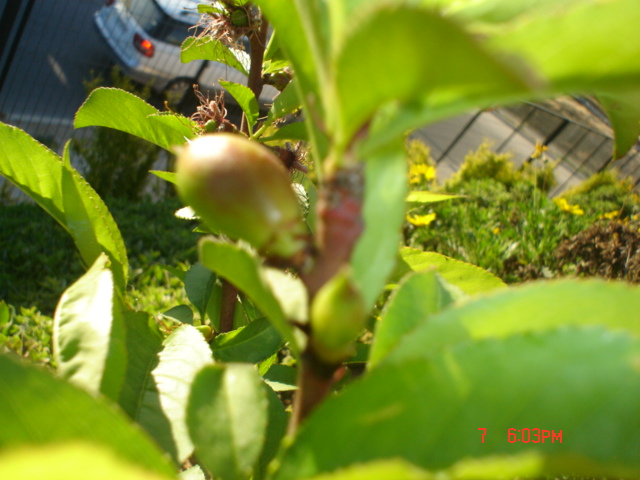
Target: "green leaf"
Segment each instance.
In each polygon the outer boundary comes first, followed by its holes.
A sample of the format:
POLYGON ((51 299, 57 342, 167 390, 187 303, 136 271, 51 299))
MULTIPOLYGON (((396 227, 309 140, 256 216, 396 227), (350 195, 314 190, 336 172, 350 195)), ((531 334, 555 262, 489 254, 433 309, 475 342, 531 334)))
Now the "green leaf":
POLYGON ((365 160, 365 193, 363 213, 365 229, 358 242, 353 253, 351 262, 355 281, 360 288, 367 308, 371 308, 382 289, 395 263, 395 256, 401 241, 401 227, 404 220, 405 202, 407 188, 406 175, 406 162, 403 144, 399 141, 380 149, 365 160))
POLYGON ((113 275, 108 266, 109 259, 103 253, 86 273, 64 292, 58 304, 54 317, 53 337, 54 341, 54 354, 61 376, 94 395, 101 393, 115 401, 118 400, 126 372, 127 355, 125 343, 125 328, 120 305, 115 289, 113 275))
MULTIPOLYGON (((138 386, 139 403, 135 419, 179 465, 193 453, 193 445, 187 430, 185 416, 187 401, 192 382, 197 372, 203 367, 212 363, 211 351, 200 332, 190 325, 183 325, 174 330, 163 342, 161 351, 155 356, 146 358, 146 365, 141 361, 139 366, 148 368, 148 374, 143 384, 138 386), (152 358, 156 360, 149 363, 152 358)), ((153 352, 149 349, 148 354, 153 352)))
POLYGON ((458 195, 442 194, 435 193, 427 191, 411 191, 407 196, 406 201, 409 203, 427 204, 431 203, 435 203, 452 199, 460 197, 458 195))
POLYGON ((431 480, 435 477, 407 462, 399 459, 375 461, 350 467, 332 473, 314 476, 312 480, 418 480, 431 480))
POLYGON ((275 120, 279 119, 298 110, 301 106, 301 102, 298 96, 298 80, 294 77, 293 79, 282 91, 275 99, 268 113, 267 119, 265 123, 268 125, 272 124, 275 120))
POLYGON ((244 113, 251 131, 259 118, 259 109, 258 102, 252 90, 245 86, 236 83, 220 80, 219 84, 228 91, 236 101, 244 113))
POLYGON ((253 321, 246 326, 227 333, 217 335, 211 345, 214 358, 221 362, 229 362, 258 363, 270 357, 280 349, 283 343, 280 336, 268 319, 264 318, 253 321))
POLYGON ((289 416, 284 407, 279 397, 269 386, 262 384, 263 389, 266 393, 266 397, 268 402, 268 419, 263 447, 256 465, 256 473, 253 478, 265 478, 268 471, 269 463, 273 460, 279 450, 282 441, 287 431, 289 416), (262 473, 262 477, 258 476, 262 473))
POLYGON ((196 60, 205 60, 222 63, 239 71, 246 76, 248 76, 250 61, 247 53, 236 49, 232 49, 216 39, 210 36, 199 37, 188 37, 183 43, 181 49, 181 62, 186 63, 196 60))
POLYGON ((265 381, 275 392, 284 391, 289 391, 297 389, 296 381, 297 377, 297 369, 294 367, 278 364, 272 365, 264 376, 265 381))
POLYGON ((196 308, 200 314, 201 321, 204 321, 206 313, 206 308, 213 291, 214 286, 216 281, 216 277, 214 273, 199 262, 189 269, 185 278, 185 289, 188 299, 196 308))
POLYGON ((268 318, 285 341, 289 342, 289 346, 296 355, 301 351, 292 327, 286 319, 282 308, 276 297, 269 287, 262 268, 257 259, 244 250, 230 244, 221 242, 211 238, 204 238, 199 245, 199 252, 200 260, 205 266, 230 282, 247 295, 268 318))
MULTIPOLYGON (((127 368, 118 403, 125 413, 134 421, 138 421, 142 411, 146 408, 144 396, 145 389, 151 381, 150 374, 158 363, 158 355, 162 350, 163 339, 150 329, 150 323, 155 321, 147 313, 126 311, 123 312, 126 334, 127 368)), ((162 417, 163 422, 168 426, 166 418, 162 417)), ((159 418, 156 427, 161 423, 159 418)))
POLYGON ((263 277, 280 304, 286 318, 291 321, 295 321, 301 323, 307 323, 309 314, 308 312, 309 304, 307 290, 301 279, 288 272, 273 268, 268 267, 263 269, 263 277))
POLYGON ((61 442, 81 442, 105 447, 114 452, 119 458, 162 475, 173 476, 176 468, 170 464, 165 456, 149 438, 109 404, 51 375, 43 369, 25 364, 6 356, 0 356, 0 425, 0 449, 37 444, 43 445, 61 442))
POLYGON ((613 1, 572 2, 567 6, 551 12, 540 10, 536 15, 494 32, 489 41, 491 46, 522 57, 530 66, 531 71, 537 72, 550 83, 547 92, 616 92, 620 87, 636 90, 640 73, 640 43, 627 41, 635 34, 637 25, 640 20, 640 3, 633 0, 611 0, 613 1))
POLYGON ((374 365, 388 353, 399 341, 403 336, 451 303, 453 299, 433 270, 409 275, 393 294, 386 306, 376 327, 374 340, 370 353, 370 365, 374 365))
MULTIPOLYGON (((596 327, 567 328, 505 339, 463 343, 447 347, 433 356, 424 355, 402 363, 381 366, 320 407, 308 418, 291 447, 282 455, 280 468, 273 480, 302 479, 350 465, 385 458, 401 458, 428 470, 435 471, 455 467, 457 462, 505 457, 519 460, 522 454, 535 454, 539 461, 532 466, 520 462, 521 471, 495 472, 494 478, 519 477, 526 474, 527 478, 568 475, 586 476, 635 477, 640 474, 640 458, 637 453, 640 436, 640 418, 637 414, 637 399, 640 394, 640 341, 624 332, 612 332, 596 327), (509 443, 507 434, 511 428, 562 431, 562 442, 509 443), (483 444, 479 428, 487 428, 483 444)), ((466 478, 490 478, 476 471, 466 478)))
POLYGON ((565 280, 561 281, 533 283, 507 289, 498 289, 493 293, 444 311, 414 329, 384 361, 397 361, 417 355, 429 355, 445 345, 467 341, 471 339, 502 338, 517 334, 547 330, 566 325, 591 326, 602 325, 615 329, 625 329, 640 337, 640 288, 614 282, 565 280))
POLYGON ((196 446, 196 454, 199 460, 215 478, 225 480, 244 479, 248 478, 263 446, 267 424, 267 400, 262 382, 254 367, 250 365, 237 364, 207 366, 200 371, 194 381, 187 409, 187 421, 190 433, 196 446))
POLYGON ((184 323, 194 325, 194 315, 192 309, 187 305, 177 305, 162 313, 162 317, 172 320, 179 323, 184 323))
POLYGON ((170 183, 175 184, 176 182, 175 177, 175 173, 173 172, 169 172, 152 170, 149 172, 164 180, 170 183))
POLYGON ((54 445, 25 447, 8 451, 0 455, 0 478, 15 480, 31 480, 37 478, 45 478, 49 480, 83 480, 87 478, 89 471, 92 480, 111 480, 115 478, 119 480, 150 480, 173 479, 173 475, 153 473, 118 457, 109 449, 90 444, 66 442, 54 445))
POLYGON ((336 98, 332 101, 340 107, 339 115, 328 120, 330 130, 336 134, 339 146, 346 146, 357 132, 371 119, 381 106, 393 101, 409 105, 420 105, 418 111, 411 114, 414 118, 420 110, 432 107, 467 109, 491 101, 492 97, 510 98, 528 91, 527 83, 519 73, 504 64, 452 21, 448 20, 434 10, 415 6, 383 4, 367 15, 361 15, 361 20, 351 22, 349 32, 338 51, 334 71, 340 73, 336 77, 336 98))
POLYGON ((127 280, 128 263, 125 246, 117 226, 106 206, 97 194, 79 174, 76 170, 64 164, 60 157, 39 143, 22 130, 0 123, 0 173, 13 183, 38 204, 62 226, 72 237, 86 265, 91 266, 102 252, 106 253, 112 262, 111 267, 119 290, 123 290, 127 280))
POLYGON ((308 141, 308 133, 304 122, 295 122, 293 123, 287 124, 280 127, 270 136, 261 138, 261 142, 280 141, 284 140, 297 141, 308 141))
POLYGON ((200 466, 196 464, 192 467, 179 473, 179 480, 208 480, 204 472, 200 466))
POLYGON ((605 110, 608 116, 615 133, 615 141, 613 158, 616 159, 622 158, 636 143, 640 134, 640 91, 627 90, 629 91, 623 91, 609 92, 598 95, 598 99, 605 110))
POLYGON ((94 126, 103 126, 126 132, 144 139, 170 151, 174 151, 174 147, 184 145, 187 140, 195 137, 190 123, 183 117, 172 115, 160 115, 158 110, 138 97, 125 91, 113 88, 98 88, 92 92, 76 114, 74 124, 75 128, 94 126))
POLYGON ((425 252, 408 247, 404 247, 399 251, 404 265, 400 266, 403 275, 409 271, 417 271, 434 270, 444 279, 449 283, 459 288, 464 292, 470 295, 491 291, 506 286, 503 281, 489 272, 479 267, 433 252, 425 252))

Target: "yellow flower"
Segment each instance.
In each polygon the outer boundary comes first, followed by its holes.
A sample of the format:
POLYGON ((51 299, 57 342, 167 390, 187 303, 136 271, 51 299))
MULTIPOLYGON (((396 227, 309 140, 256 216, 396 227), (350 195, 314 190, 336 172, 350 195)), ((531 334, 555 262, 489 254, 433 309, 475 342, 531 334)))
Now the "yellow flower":
POLYGON ((410 165, 409 180, 411 184, 417 184, 421 183, 423 176, 425 181, 430 181, 435 179, 436 173, 435 167, 422 163, 419 163, 410 165))
POLYGON ((500 227, 496 227, 493 229, 493 233, 496 235, 500 234, 501 232, 501 231, 500 227))
POLYGON ((613 219, 619 218, 618 217, 621 211, 617 210, 615 211, 609 212, 602 215, 600 218, 613 219))
POLYGON ((538 159, 542 157, 544 153, 548 150, 548 147, 543 144, 539 142, 537 142, 535 146, 535 149, 531 156, 531 158, 536 159, 538 159))
POLYGON ((585 211, 577 205, 570 205, 564 197, 554 198, 554 203, 559 207, 561 211, 569 213, 576 215, 583 215, 585 211))
POLYGON ((432 213, 425 215, 407 215, 407 221, 416 226, 427 226, 433 222, 436 218, 436 213, 432 213))

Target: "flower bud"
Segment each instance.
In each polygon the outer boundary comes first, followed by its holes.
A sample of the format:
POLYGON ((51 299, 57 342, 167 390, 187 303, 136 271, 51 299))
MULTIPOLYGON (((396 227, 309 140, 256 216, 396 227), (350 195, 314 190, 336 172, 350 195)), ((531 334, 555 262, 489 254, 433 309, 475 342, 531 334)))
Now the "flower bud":
POLYGON ((354 341, 364 328, 367 316, 364 301, 359 290, 350 278, 350 273, 349 269, 343 269, 320 289, 312 302, 310 319, 312 331, 311 342, 316 354, 323 360, 329 363, 339 363, 355 353, 354 341))
POLYGON ((303 223, 298 199, 291 185, 289 176, 277 157, 265 147, 240 135, 224 133, 216 133, 202 136, 191 142, 179 153, 176 166, 176 184, 179 193, 184 202, 194 210, 205 224, 214 230, 236 239, 243 239, 264 253, 283 258, 290 258, 304 248, 306 239, 306 229, 303 223))

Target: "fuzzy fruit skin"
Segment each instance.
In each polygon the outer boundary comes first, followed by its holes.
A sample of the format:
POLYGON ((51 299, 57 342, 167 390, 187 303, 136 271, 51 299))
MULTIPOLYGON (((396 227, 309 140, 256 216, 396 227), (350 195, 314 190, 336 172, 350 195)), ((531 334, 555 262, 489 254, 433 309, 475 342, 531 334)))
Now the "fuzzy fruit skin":
POLYGON ((343 269, 320 289, 314 298, 311 306, 310 319, 312 331, 312 345, 317 357, 328 363, 340 363, 355 353, 353 342, 365 326, 367 315, 363 298, 359 290, 353 283, 348 270, 343 269))
POLYGON ((204 135, 190 142, 179 154, 176 164, 176 186, 183 201, 192 208, 209 227, 233 238, 245 240, 259 250, 283 258, 290 258, 304 247, 305 229, 297 197, 291 185, 289 176, 279 160, 270 150, 258 143, 236 134, 217 133, 204 135))

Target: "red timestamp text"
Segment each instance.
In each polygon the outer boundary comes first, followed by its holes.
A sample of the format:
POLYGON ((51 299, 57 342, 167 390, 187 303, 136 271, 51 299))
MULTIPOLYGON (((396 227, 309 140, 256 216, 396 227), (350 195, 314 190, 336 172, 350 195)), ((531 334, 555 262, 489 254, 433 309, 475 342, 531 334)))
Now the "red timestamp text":
POLYGON ((507 435, 508 443, 514 443, 518 442, 525 443, 545 443, 545 441, 552 443, 562 443, 562 430, 556 432, 553 430, 544 430, 537 428, 530 429, 526 428, 521 429, 509 428, 507 435))

